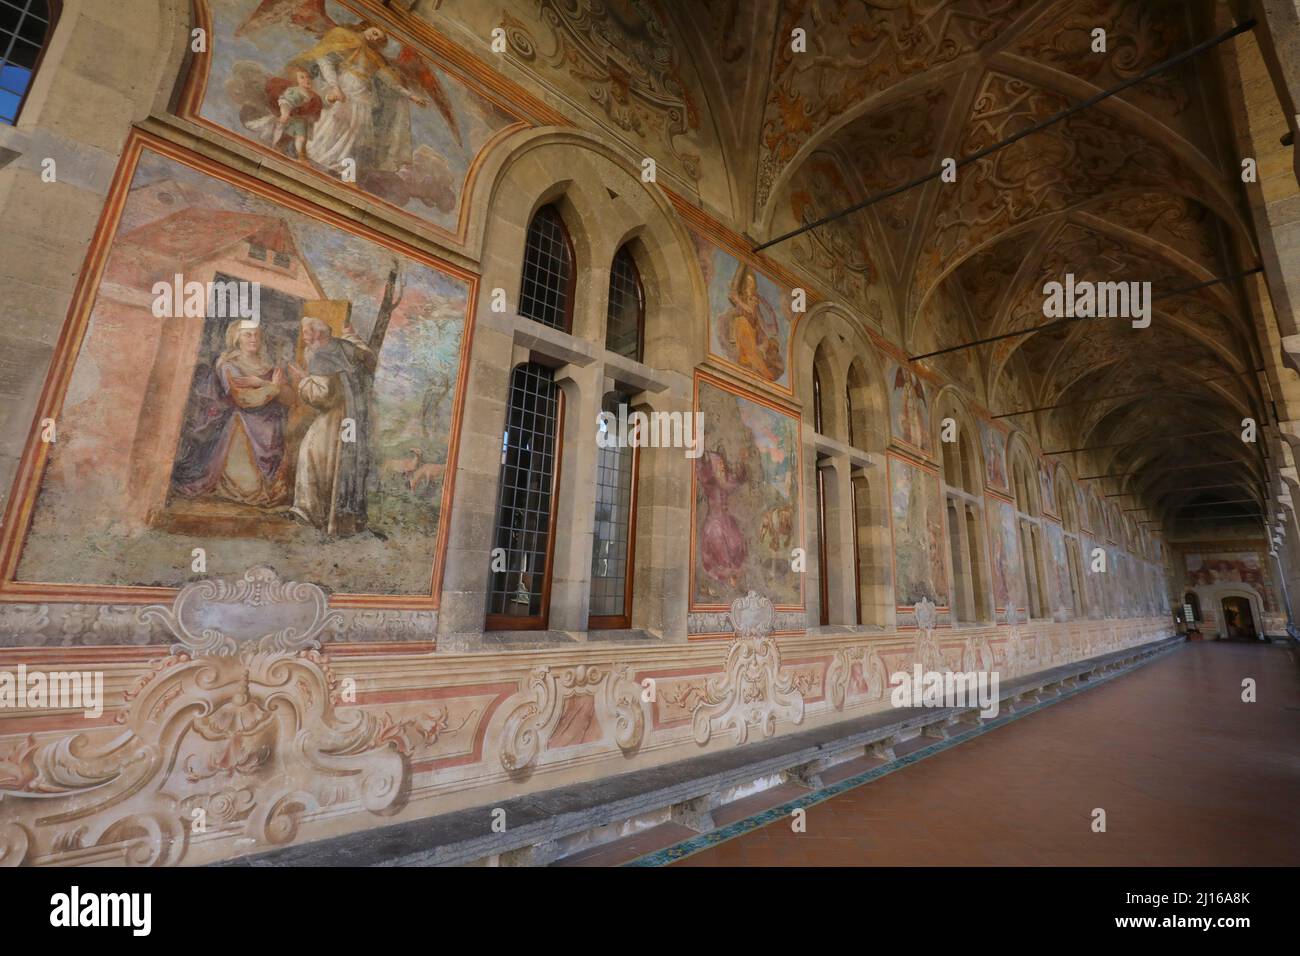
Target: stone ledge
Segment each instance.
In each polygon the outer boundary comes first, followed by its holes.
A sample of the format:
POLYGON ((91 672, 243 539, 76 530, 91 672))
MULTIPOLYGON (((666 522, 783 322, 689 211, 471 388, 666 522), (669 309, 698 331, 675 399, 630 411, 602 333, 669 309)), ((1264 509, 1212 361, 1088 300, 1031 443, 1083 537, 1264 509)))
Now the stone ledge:
MULTIPOLYGON (((975 708, 930 708, 916 707, 871 714, 641 770, 521 796, 486 805, 288 847, 213 864, 217 866, 419 866, 467 864, 505 855, 508 865, 551 862, 550 848, 563 838, 661 810, 700 801, 692 810, 709 806, 709 796, 759 779, 789 773, 811 779, 825 762, 854 749, 891 761, 893 744, 933 727, 932 735, 945 735, 953 722, 979 720, 975 708), (504 809, 509 830, 500 834, 491 831, 492 810, 504 809), (536 845, 548 852, 521 853, 536 845)), ((1132 665, 1184 643, 1182 637, 1174 636, 1019 677, 1000 687, 1000 701, 1036 699, 1040 691, 1132 665)))

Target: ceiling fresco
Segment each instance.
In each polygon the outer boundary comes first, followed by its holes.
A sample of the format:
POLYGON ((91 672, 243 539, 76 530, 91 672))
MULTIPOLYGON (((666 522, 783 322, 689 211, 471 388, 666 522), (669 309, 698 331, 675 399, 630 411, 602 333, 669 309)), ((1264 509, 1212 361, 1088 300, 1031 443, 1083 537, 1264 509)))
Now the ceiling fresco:
MULTIPOLYGON (((1005 419, 1045 448, 1130 440, 1182 422, 1180 406, 1228 423, 1264 413, 1257 382, 1243 373, 1260 365, 1246 294, 1233 282, 1180 291, 1254 267, 1258 260, 1233 145, 1227 141, 1226 102, 1212 58, 1200 55, 959 168, 955 183, 935 179, 766 250, 913 355, 1044 324, 1043 285, 1072 273, 1080 280, 1151 282, 1153 328, 1143 331, 1122 320, 1091 321, 1021 335, 925 361, 996 414, 1048 405, 1050 409, 1005 419), (1137 390, 1139 397, 1092 402, 1137 390)), ((1224 30, 1227 12, 1209 0, 530 0, 509 26, 514 60, 674 170, 708 212, 758 244, 937 169, 945 158, 966 156, 1049 119, 1224 30), (1093 51, 1093 30, 1106 30, 1106 50, 1093 51)), ((1153 506, 1179 500, 1168 488, 1202 483, 1190 466, 1207 445, 1193 442, 1162 446, 1147 457, 1108 450, 1060 458, 1076 476, 1092 472, 1094 459, 1114 460, 1126 474, 1104 484, 1107 494, 1151 488, 1153 506)), ((466 20, 478 30, 502 20, 498 4, 443 0, 429 16, 466 20)), ((1260 467, 1258 447, 1238 441, 1220 448, 1245 478, 1260 467)))

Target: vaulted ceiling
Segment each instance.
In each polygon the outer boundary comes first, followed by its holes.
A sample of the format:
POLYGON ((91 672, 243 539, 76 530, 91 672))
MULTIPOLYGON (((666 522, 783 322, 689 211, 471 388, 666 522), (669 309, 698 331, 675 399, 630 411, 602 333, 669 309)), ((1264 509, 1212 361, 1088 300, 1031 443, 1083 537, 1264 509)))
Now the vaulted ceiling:
MULTIPOLYGON (((1050 451, 1084 448, 1061 457, 1076 475, 1106 474, 1101 490, 1170 523, 1188 506, 1261 497, 1262 445, 1241 442, 1241 418, 1267 421, 1254 370, 1263 363, 1241 282, 1180 290, 1253 267, 1257 261, 1215 54, 1201 55, 961 168, 954 184, 936 179, 768 249, 810 277, 915 355, 1043 324, 1043 285, 1072 273, 1081 281, 1150 281, 1157 299, 1151 328, 1136 330, 1125 320, 1090 320, 922 360, 958 379, 993 413, 1054 407, 1010 418, 1050 451)), ((758 244, 998 142, 1231 27, 1227 6, 1208 0, 532 0, 499 7, 474 0, 417 0, 417 11, 467 24, 480 38, 502 23, 515 60, 627 143, 657 157, 663 169, 758 244), (1106 52, 1090 49, 1098 26, 1106 31, 1106 52), (793 50, 799 30, 807 51, 793 50)))
MULTIPOLYGON (((1259 511, 1261 470, 1260 447, 1241 441, 1241 419, 1267 420, 1252 371, 1261 364, 1248 305, 1238 282, 1178 291, 1255 266, 1257 260, 1212 53, 1200 56, 960 169, 955 184, 934 180, 768 250, 814 272, 916 355, 1044 324, 1043 285, 1073 273, 1078 281, 1150 281, 1156 300, 1151 328, 1135 330, 1127 320, 1088 320, 926 360, 950 374, 961 364, 977 396, 995 413, 1056 406, 1009 420, 1035 433, 1047 450, 1088 449, 1062 456, 1077 476, 1104 475, 1103 492, 1133 492, 1121 502, 1163 519, 1259 511)), ((685 26, 707 39, 714 58, 700 73, 724 143, 749 234, 760 242, 938 168, 944 158, 968 155, 1001 141, 1230 27, 1222 6, 1178 0, 789 0, 765 3, 712 0, 670 5, 685 26), (1096 27, 1106 30, 1106 53, 1091 51, 1096 27), (792 51, 791 36, 805 30, 807 53, 792 51)))

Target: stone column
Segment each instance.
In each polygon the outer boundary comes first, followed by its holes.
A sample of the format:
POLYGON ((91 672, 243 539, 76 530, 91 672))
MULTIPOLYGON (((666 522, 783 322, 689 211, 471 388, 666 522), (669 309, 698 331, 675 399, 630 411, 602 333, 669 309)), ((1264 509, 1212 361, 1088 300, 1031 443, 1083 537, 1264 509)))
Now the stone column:
POLYGON ((594 529, 594 505, 596 498, 597 447, 596 436, 603 395, 604 371, 598 363, 583 367, 571 364, 557 370, 555 380, 565 397, 563 444, 558 492, 552 506, 556 511, 556 536, 552 544, 552 563, 549 629, 586 634, 590 600, 590 577, 594 529))

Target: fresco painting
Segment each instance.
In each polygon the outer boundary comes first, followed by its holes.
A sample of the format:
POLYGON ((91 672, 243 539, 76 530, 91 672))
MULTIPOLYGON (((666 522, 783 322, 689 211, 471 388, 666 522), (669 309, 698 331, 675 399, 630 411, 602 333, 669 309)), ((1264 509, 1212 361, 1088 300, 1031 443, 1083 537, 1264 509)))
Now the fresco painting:
POLYGON ((795 416, 701 378, 697 380, 697 409, 703 413, 704 451, 695 462, 695 480, 693 606, 723 606, 753 590, 767 596, 778 606, 802 607, 802 575, 791 568, 791 549, 802 545, 799 497, 799 422, 795 416))
POLYGON ((212 22, 207 76, 201 100, 189 106, 198 118, 305 168, 357 186, 360 190, 448 231, 455 231, 466 182, 476 157, 489 140, 518 121, 367 15, 363 9, 332 0, 203 0, 212 22))
POLYGON ((1005 490, 1009 488, 1006 467, 1006 435, 999 429, 986 422, 980 422, 980 428, 983 445, 986 468, 986 481, 989 486, 1005 490))
POLYGON ((709 325, 709 352, 762 380, 789 389, 790 381, 787 365, 788 346, 794 319, 789 291, 777 286, 772 280, 749 264, 741 261, 698 234, 692 233, 698 260, 709 295, 710 318, 709 325))
POLYGON ((948 607, 950 598, 945 558, 942 503, 937 475, 905 460, 890 456, 889 463, 895 568, 895 594, 898 607, 913 606, 924 597, 941 607, 948 607))
POLYGON ((1103 582, 1102 575, 1092 570, 1093 558, 1093 549, 1099 546, 1098 541, 1090 535, 1080 534, 1079 538, 1083 559, 1083 575, 1089 618, 1099 618, 1104 616, 1104 596, 1102 588, 1103 582))
POLYGON ((1223 584, 1242 584, 1259 592, 1265 611, 1274 612, 1277 608, 1268 575, 1258 553, 1250 552, 1233 553, 1185 554, 1188 586, 1193 588, 1223 584))
POLYGON ((1056 498, 1054 478, 1051 467, 1043 463, 1039 463, 1039 471, 1041 494, 1041 504, 1044 511, 1054 514, 1059 514, 1056 498))
POLYGON ((206 574, 239 574, 255 564, 269 564, 286 578, 313 581, 342 593, 429 596, 434 569, 470 294, 467 280, 286 206, 146 146, 140 153, 90 310, 16 575, 17 581, 118 586, 178 586, 200 574, 191 551, 202 548, 206 574), (192 315, 156 314, 157 291, 180 276, 208 291, 192 315), (255 325, 231 314, 215 291, 227 282, 258 289, 261 308, 255 325))
POLYGON ((1011 505, 1001 499, 990 496, 987 500, 991 525, 989 540, 992 547, 993 569, 993 606, 999 609, 1025 606, 1025 590, 1024 577, 1020 565, 1020 540, 1016 525, 1016 511, 1011 505))
POLYGON ((886 374, 890 389, 889 402, 891 433, 894 437, 919 450, 928 452, 931 447, 929 423, 930 419, 929 400, 925 383, 921 378, 909 369, 895 362, 890 362, 887 367, 886 374))
POLYGON ((1051 599, 1053 603, 1052 610, 1069 609, 1073 606, 1065 539, 1060 525, 1050 521, 1044 521, 1048 550, 1048 558, 1051 562, 1050 577, 1052 592, 1051 599))

